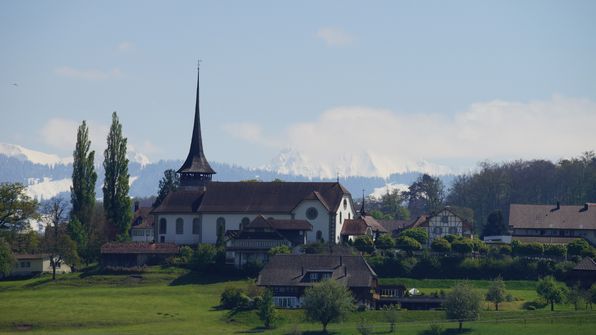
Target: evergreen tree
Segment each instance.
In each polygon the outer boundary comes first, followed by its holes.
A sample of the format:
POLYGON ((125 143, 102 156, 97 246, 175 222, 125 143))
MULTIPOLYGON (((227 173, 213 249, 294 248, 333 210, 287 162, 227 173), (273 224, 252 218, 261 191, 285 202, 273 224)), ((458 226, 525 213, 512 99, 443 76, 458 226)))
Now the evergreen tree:
POLYGON ((80 254, 85 255, 87 247, 90 230, 91 222, 95 205, 95 187, 97 176, 94 166, 95 151, 90 150, 91 141, 89 139, 89 131, 85 121, 78 128, 76 145, 73 154, 73 165, 71 195, 71 199, 72 209, 70 213, 70 221, 68 225, 68 230, 70 237, 76 242, 80 254))
POLYGON ((156 208, 160 205, 165 198, 170 192, 175 190, 180 184, 179 177, 174 169, 168 169, 164 171, 164 175, 159 182, 159 189, 157 197, 152 207, 156 208))
POLYGON ((128 159, 126 158, 127 144, 127 139, 122 136, 122 127, 117 116, 116 111, 112 115, 112 122, 107 139, 107 147, 104 153, 104 160, 103 165, 105 172, 105 178, 103 188, 103 203, 108 223, 115 228, 117 240, 128 240, 132 214, 131 211, 131 201, 128 195, 129 188, 128 159))

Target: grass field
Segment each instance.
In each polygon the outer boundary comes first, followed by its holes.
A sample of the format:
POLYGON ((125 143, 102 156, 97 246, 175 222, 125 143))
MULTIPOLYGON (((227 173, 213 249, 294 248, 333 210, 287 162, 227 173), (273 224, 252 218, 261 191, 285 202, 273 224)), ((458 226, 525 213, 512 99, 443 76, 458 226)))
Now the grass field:
MULTIPOLYGON (((227 280, 213 276, 201 276, 174 268, 166 269, 155 268, 139 275, 88 275, 72 274, 60 276, 54 283, 47 277, 15 281, 0 281, 0 334, 33 333, 38 334, 235 334, 261 332, 260 323, 254 311, 234 313, 217 309, 220 293, 228 286, 247 287, 252 281, 248 279, 227 280)), ((483 310, 479 321, 463 323, 467 334, 596 334, 596 312, 574 311, 570 306, 558 305, 554 314, 548 310, 522 311, 519 307, 524 301, 536 298, 533 282, 517 281, 507 283, 508 289, 519 301, 503 304, 503 311, 483 310)), ((458 324, 446 322, 443 311, 400 311, 397 334, 418 334, 429 327, 430 323, 439 323, 451 334, 458 324)), ((388 334, 388 325, 384 322, 382 311, 353 312, 343 323, 330 325, 329 330, 337 334, 358 334, 356 327, 362 318, 375 327, 373 334, 388 334)), ((306 334, 316 334, 321 326, 303 321, 302 310, 283 310, 277 329, 264 331, 268 334, 289 334, 296 328, 306 334)), ((382 279, 382 282, 398 281, 428 293, 441 289, 448 290, 455 281, 442 280, 382 279)), ((470 281, 476 287, 481 290, 488 285, 488 281, 470 281)))

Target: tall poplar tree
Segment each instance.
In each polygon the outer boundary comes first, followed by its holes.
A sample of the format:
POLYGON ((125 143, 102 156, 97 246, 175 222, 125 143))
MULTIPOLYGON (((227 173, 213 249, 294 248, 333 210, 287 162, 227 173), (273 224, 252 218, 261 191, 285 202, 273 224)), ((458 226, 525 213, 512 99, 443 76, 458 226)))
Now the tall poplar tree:
POLYGON ((94 167, 94 163, 95 151, 90 150, 89 130, 85 121, 78 128, 76 145, 73 154, 73 165, 71 195, 71 199, 72 209, 70 213, 70 221, 68 225, 68 230, 70 237, 76 242, 80 254, 85 255, 85 250, 87 246, 92 223, 91 222, 95 205, 95 187, 97 176, 94 167))
POLYGON ((115 228, 116 236, 117 240, 128 240, 132 214, 131 211, 131 201, 128 195, 129 187, 128 160, 126 157, 127 145, 127 139, 122 136, 122 126, 115 111, 112 115, 112 122, 107 139, 107 147, 104 153, 104 160, 103 165, 105 172, 105 176, 103 188, 103 203, 108 223, 115 228))

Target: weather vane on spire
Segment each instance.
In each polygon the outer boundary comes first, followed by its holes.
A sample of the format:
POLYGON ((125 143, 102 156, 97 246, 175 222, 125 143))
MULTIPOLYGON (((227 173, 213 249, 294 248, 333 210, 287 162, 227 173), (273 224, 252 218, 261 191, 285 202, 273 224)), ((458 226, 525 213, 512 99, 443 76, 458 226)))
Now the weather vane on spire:
POLYGON ((200 63, 203 61, 200 59, 198 59, 197 64, 197 68, 200 69, 200 63))

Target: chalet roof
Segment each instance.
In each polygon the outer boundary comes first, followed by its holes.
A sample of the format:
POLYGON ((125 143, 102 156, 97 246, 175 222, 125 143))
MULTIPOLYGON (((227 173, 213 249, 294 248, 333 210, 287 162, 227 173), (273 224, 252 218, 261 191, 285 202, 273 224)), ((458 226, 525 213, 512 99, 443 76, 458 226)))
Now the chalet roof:
POLYGON ((132 224, 131 229, 146 229, 153 228, 154 224, 154 216, 149 214, 153 208, 149 207, 140 207, 134 212, 132 220, 132 224), (140 223, 136 224, 139 220, 140 218, 140 223))
POLYGON ((317 192, 331 211, 337 210, 344 195, 349 195, 346 189, 337 182, 209 182, 205 190, 189 187, 170 192, 159 207, 152 212, 157 213, 192 213, 196 212, 219 213, 231 212, 250 213, 289 213, 302 201, 312 196, 313 192, 317 192))
POLYGON ((596 271, 596 263, 593 258, 588 257, 584 257, 573 269, 573 270, 580 271, 596 271))
POLYGON ((449 206, 445 206, 445 207, 435 213, 431 215, 427 214, 423 214, 416 218, 413 222, 409 228, 424 227, 429 227, 429 221, 433 218, 439 215, 441 212, 446 211, 459 218, 462 222, 462 228, 472 230, 473 228, 473 224, 464 218, 458 211, 453 208, 449 206))
POLYGON ((428 226, 428 221, 430 218, 430 216, 426 214, 422 214, 415 219, 413 221, 409 227, 406 228, 410 228, 423 227, 428 226))
POLYGON ((511 240, 516 240, 525 243, 536 242, 546 244, 567 244, 577 239, 577 237, 570 237, 548 236, 518 236, 514 235, 511 240))
POLYGON ((514 204, 510 205, 509 224, 513 229, 567 229, 596 230, 596 204, 592 204, 588 203, 583 206, 574 206, 538 205, 514 204))
POLYGON ((199 74, 198 72, 197 83, 196 100, 193 130, 191 141, 191 144, 187 158, 181 167, 177 172, 184 174, 215 174, 215 171, 212 169, 207 160, 204 153, 202 142, 200 119, 199 92, 199 74))
POLYGON ((308 281, 306 276, 310 272, 331 272, 331 279, 336 281, 348 287, 369 287, 373 286, 373 281, 378 277, 362 256, 313 255, 305 254, 303 255, 276 255, 272 257, 259 274, 257 281, 257 285, 262 286, 310 286, 314 284, 308 281))
POLYGON ((368 228, 375 232, 380 232, 384 233, 388 232, 378 221, 371 216, 361 216, 360 218, 354 219, 346 219, 343 224, 341 234, 346 236, 365 235, 368 228))
POLYGON ((168 254, 174 254, 178 253, 179 249, 177 245, 173 243, 159 243, 137 242, 108 242, 101 246, 101 253, 104 254, 168 254))

